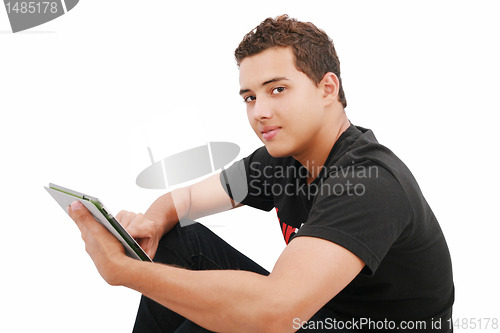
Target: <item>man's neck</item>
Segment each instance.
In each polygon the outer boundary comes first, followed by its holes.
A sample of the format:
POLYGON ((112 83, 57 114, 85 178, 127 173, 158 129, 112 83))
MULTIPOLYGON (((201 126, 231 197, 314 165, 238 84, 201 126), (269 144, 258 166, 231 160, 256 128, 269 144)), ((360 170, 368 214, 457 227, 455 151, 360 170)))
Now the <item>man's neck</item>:
POLYGON ((313 148, 311 149, 302 156, 293 157, 300 162, 308 171, 309 174, 307 179, 307 183, 310 184, 320 173, 334 145, 342 134, 351 125, 344 111, 340 116, 332 122, 328 122, 328 124, 334 124, 326 128, 316 136, 315 142, 312 146, 313 148))

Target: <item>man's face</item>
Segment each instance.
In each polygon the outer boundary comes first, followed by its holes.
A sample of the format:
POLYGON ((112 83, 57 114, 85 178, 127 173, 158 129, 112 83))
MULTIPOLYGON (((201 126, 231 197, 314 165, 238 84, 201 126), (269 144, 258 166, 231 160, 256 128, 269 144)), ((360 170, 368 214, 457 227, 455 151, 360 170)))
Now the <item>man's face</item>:
POLYGON ((290 48, 273 48, 244 59, 240 65, 240 94, 246 103, 248 119, 253 129, 272 156, 277 157, 292 156, 298 159, 309 156, 319 142, 322 133, 325 129, 324 104, 323 91, 317 87, 307 75, 297 70, 294 63, 294 57, 290 48))

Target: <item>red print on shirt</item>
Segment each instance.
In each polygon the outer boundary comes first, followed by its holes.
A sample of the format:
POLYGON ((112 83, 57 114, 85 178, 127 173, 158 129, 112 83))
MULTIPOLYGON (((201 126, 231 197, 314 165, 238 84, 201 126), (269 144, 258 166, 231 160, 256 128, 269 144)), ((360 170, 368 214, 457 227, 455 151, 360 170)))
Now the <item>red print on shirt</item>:
MULTIPOLYGON (((286 244, 288 244, 292 235, 296 233, 298 230, 298 228, 295 228, 289 225, 288 225, 280 220, 279 215, 278 216, 278 220, 279 220, 283 235, 284 239, 286 244)), ((278 208, 276 208, 276 211, 278 215, 278 208)))

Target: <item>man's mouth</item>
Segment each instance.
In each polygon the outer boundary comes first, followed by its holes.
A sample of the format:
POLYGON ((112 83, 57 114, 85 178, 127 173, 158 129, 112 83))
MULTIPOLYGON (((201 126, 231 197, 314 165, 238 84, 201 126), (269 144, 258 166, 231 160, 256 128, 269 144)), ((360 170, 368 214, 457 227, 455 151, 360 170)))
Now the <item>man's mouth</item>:
POLYGON ((261 132, 265 140, 270 140, 274 138, 279 132, 281 128, 277 126, 266 126, 262 128, 261 127, 261 132))

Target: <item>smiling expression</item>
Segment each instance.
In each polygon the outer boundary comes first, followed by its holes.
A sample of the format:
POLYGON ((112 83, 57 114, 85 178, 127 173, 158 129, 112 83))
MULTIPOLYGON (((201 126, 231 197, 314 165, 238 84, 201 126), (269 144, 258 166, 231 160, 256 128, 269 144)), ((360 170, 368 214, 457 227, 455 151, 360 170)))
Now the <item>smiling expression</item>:
POLYGON ((294 56, 290 48, 271 48, 256 55, 245 58, 240 65, 240 94, 246 104, 248 119, 254 131, 272 156, 277 157, 292 156, 300 160, 316 148, 325 144, 321 142, 329 128, 328 121, 328 115, 325 108, 327 101, 324 97, 324 90, 318 86, 304 73, 296 69, 294 56))

